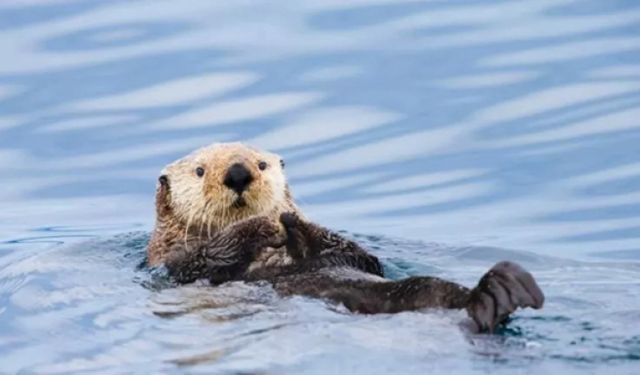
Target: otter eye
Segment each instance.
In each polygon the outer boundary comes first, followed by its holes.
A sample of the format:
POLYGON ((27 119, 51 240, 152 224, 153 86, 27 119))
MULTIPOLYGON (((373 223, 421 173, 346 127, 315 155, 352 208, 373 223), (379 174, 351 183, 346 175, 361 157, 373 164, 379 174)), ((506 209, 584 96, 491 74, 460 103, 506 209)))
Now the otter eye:
POLYGON ((268 166, 266 162, 264 161, 260 161, 258 165, 258 166, 260 170, 265 170, 267 167, 268 166))
POLYGON ((200 177, 202 177, 203 176, 205 172, 204 168, 200 167, 197 167, 195 171, 197 176, 200 177))
POLYGON ((283 159, 280 159, 280 164, 282 169, 283 168, 285 167, 285 163, 283 159))

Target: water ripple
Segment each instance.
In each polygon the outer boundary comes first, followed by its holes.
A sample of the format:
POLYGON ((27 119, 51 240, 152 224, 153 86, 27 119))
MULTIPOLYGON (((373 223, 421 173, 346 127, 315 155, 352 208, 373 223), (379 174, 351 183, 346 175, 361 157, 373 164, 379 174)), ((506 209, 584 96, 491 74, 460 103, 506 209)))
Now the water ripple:
POLYGON ((182 2, 60 1, 31 0, 0 5, 0 164, 0 369, 10 372, 110 372, 124 365, 129 372, 175 372, 177 368, 204 372, 351 373, 514 373, 637 372, 638 347, 637 262, 640 258, 639 129, 636 121, 640 99, 640 9, 635 1, 558 0, 425 2, 378 0, 318 0, 280 4, 264 1, 213 2, 200 0, 182 2), (519 314, 502 336, 470 339, 458 330, 459 314, 402 314, 391 317, 357 317, 307 299, 278 300, 268 288, 233 285, 215 290, 204 285, 174 289, 162 270, 139 269, 153 218, 153 185, 162 166, 192 149, 216 141, 245 140, 284 154, 291 188, 309 217, 333 228, 349 230, 379 254, 392 278, 424 273, 442 275, 470 285, 494 261, 505 258, 523 262, 538 274, 550 299, 545 311, 519 314))

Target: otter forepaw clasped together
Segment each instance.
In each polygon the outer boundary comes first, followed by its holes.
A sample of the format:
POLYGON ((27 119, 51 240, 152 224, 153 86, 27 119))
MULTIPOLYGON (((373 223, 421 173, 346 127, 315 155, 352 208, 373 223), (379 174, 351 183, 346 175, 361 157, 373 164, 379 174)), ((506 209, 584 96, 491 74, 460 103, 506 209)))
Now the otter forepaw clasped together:
POLYGON ((165 264, 174 280, 181 284, 207 278, 213 285, 235 280, 269 282, 280 295, 305 295, 341 304, 353 312, 375 314, 432 308, 465 309, 473 321, 477 332, 491 332, 518 308, 543 306, 544 297, 534 278, 519 265, 502 261, 488 271, 473 289, 435 277, 412 277, 401 280, 386 280, 380 260, 356 243, 326 228, 305 220, 290 194, 283 171, 284 164, 279 156, 251 148, 241 144, 214 144, 199 150, 167 166, 160 177, 156 197, 156 226, 148 248, 149 265, 165 264))
POLYGON ((285 239, 284 233, 277 224, 266 217, 258 216, 236 223, 204 240, 200 238, 191 239, 186 242, 178 242, 170 249, 165 264, 170 274, 178 283, 185 283, 192 282, 198 279, 207 279, 213 284, 240 279, 244 276, 251 262, 253 262, 261 252, 268 248, 275 248, 283 246, 285 239))

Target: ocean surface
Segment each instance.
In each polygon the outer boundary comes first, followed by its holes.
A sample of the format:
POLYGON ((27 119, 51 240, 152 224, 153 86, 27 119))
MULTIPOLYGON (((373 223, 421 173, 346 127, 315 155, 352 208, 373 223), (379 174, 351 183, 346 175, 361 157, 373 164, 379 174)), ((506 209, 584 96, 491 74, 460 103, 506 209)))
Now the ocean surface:
POLYGON ((297 374, 640 374, 640 2, 632 0, 414 1, 391 0, 227 1, 93 1, 14 0, 0 2, 0 374, 118 373, 297 374), (355 239, 380 257, 390 278, 432 274, 472 286, 493 263, 505 259, 521 263, 536 276, 547 298, 544 310, 522 310, 496 335, 471 335, 461 328, 463 312, 435 311, 368 316, 350 314, 340 307, 301 297, 281 299, 267 286, 233 283, 214 288, 202 284, 174 287, 161 271, 144 268, 145 247, 154 221, 153 198, 157 176, 165 164, 205 144, 239 140, 283 154, 293 194, 309 218, 355 239))

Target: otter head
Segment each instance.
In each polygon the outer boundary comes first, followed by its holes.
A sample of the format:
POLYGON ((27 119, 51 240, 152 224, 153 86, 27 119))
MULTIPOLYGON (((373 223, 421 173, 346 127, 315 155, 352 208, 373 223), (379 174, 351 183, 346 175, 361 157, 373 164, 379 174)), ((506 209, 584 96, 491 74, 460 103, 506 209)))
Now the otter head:
POLYGON ((178 221, 189 230, 207 231, 220 229, 230 224, 254 215, 268 215, 289 209, 291 204, 283 168, 285 164, 278 155, 258 150, 239 143, 220 143, 202 148, 168 165, 163 171, 159 179, 160 183, 159 195, 164 193, 165 197, 157 203, 159 216, 169 213, 173 219, 178 221))

